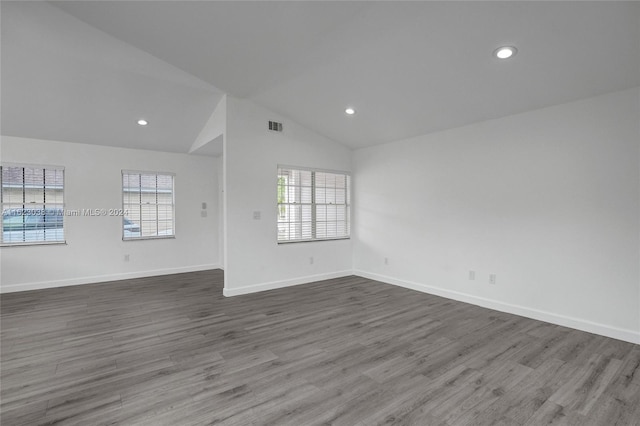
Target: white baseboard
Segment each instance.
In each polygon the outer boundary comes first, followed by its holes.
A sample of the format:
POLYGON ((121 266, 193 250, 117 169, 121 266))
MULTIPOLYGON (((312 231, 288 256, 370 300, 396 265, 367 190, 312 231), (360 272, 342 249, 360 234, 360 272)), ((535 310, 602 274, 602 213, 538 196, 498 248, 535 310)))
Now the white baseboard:
POLYGON ((359 270, 354 270, 353 274, 358 276, 430 294, 464 302, 499 311, 530 318, 576 329, 640 345, 640 332, 610 326, 586 320, 512 304, 501 302, 464 293, 395 278, 359 270))
POLYGON ((25 283, 10 285, 4 285, 0 286, 0 293, 7 293, 31 290, 70 286, 128 279, 139 278, 180 273, 191 272, 214 269, 219 269, 221 265, 215 264, 207 264, 203 265, 196 265, 184 267, 159 269, 155 270, 142 271, 122 273, 94 276, 83 277, 70 279, 25 283))
MULTIPOLYGON (((483 307, 547 322, 605 336, 633 343, 640 344, 640 333, 632 330, 614 327, 586 320, 507 303, 459 292, 360 270, 346 270, 328 273, 312 275, 285 280, 264 283, 232 289, 224 288, 223 293, 226 297, 253 293, 353 275, 359 276, 377 281, 472 304, 483 307)), ((0 286, 0 293, 6 293, 112 281, 215 269, 221 269, 222 265, 216 264, 207 264, 183 267, 84 277, 61 280, 5 285, 0 286)))
POLYGON ((343 277, 353 275, 353 270, 346 270, 344 271, 340 271, 328 273, 305 276, 292 279, 270 282, 230 289, 225 287, 223 290, 223 295, 227 297, 259 292, 281 288, 314 282, 324 280, 343 277))

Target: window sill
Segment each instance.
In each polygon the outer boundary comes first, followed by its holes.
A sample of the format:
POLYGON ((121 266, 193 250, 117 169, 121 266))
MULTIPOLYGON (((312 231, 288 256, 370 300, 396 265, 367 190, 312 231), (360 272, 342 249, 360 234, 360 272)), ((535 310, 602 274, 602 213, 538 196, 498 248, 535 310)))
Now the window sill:
POLYGON ((348 240, 351 238, 349 237, 339 237, 338 238, 334 238, 312 239, 303 240, 283 241, 278 241, 277 244, 280 245, 294 244, 299 243, 318 242, 333 241, 348 240))
POLYGON ((0 244, 0 247, 29 247, 34 246, 57 245, 67 245, 66 239, 65 241, 45 242, 33 242, 11 243, 4 243, 0 244))
POLYGON ((171 235, 173 236, 160 236, 140 237, 134 237, 122 238, 122 241, 128 242, 129 241, 140 241, 155 240, 176 239, 175 235, 171 235))

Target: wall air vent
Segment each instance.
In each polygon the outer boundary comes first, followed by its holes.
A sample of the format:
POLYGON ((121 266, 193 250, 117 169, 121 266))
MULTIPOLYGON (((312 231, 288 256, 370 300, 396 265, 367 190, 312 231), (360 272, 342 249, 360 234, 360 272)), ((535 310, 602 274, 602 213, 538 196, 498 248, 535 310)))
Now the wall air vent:
POLYGON ((268 129, 272 131, 281 132, 282 132, 283 128, 283 124, 278 122, 273 121, 269 121, 268 124, 268 129))

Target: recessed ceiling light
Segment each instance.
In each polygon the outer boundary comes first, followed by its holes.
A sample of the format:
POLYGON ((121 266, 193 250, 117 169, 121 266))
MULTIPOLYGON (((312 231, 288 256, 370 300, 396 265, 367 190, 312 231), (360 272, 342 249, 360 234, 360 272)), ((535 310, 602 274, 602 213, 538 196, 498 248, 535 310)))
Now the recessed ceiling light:
POLYGON ((515 47, 509 46, 502 46, 504 47, 500 47, 494 51, 494 54, 497 58, 502 59, 507 59, 513 56, 517 53, 517 49, 515 47))
POLYGON ((146 126, 148 124, 147 120, 143 119, 140 119, 136 122, 141 126, 146 126))
POLYGON ((356 112, 354 108, 349 107, 345 109, 345 113, 349 115, 352 115, 356 113, 354 112, 356 112))

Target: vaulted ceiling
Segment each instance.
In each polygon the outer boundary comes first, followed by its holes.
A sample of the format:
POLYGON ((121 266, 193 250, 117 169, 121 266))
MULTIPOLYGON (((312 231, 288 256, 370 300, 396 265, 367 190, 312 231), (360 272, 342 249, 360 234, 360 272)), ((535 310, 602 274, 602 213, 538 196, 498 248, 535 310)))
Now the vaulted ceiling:
POLYGON ((249 99, 333 139, 356 148, 437 131, 640 85, 640 2, 343 2, 95 1, 2 3, 2 134, 181 152, 186 153, 224 93, 249 99), (516 45, 518 54, 507 61, 498 61, 491 53, 500 45, 516 45), (142 116, 151 124, 142 129, 134 122, 142 116), (345 107, 354 106, 356 115, 345 116, 345 107))

